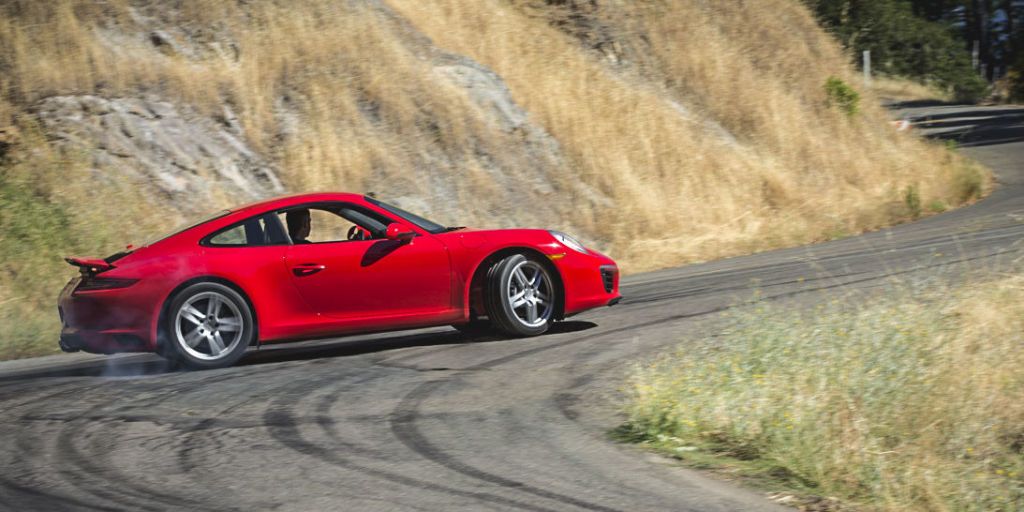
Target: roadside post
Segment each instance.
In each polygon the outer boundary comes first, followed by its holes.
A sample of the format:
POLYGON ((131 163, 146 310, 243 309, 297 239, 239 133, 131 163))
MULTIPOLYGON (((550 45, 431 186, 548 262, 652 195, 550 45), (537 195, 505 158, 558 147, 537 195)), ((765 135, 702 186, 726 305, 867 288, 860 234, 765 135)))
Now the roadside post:
POLYGON ((864 50, 863 53, 863 78, 865 86, 871 86, 871 54, 870 50, 864 50))

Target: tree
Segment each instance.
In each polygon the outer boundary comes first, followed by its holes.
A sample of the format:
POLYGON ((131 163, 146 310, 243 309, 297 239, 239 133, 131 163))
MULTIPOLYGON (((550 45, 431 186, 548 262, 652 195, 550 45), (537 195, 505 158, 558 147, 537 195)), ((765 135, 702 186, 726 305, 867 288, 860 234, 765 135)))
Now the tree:
MULTIPOLYGON (((845 47, 858 54, 869 49, 875 67, 879 72, 910 77, 951 88, 961 100, 975 100, 983 94, 988 84, 972 70, 970 54, 961 31, 957 26, 966 6, 963 1, 943 0, 934 1, 912 0, 807 0, 825 27, 835 35, 845 47)), ((969 12, 978 16, 989 13, 984 9, 992 0, 966 0, 979 8, 969 12)), ((989 26, 989 17, 982 17, 979 26, 989 26)))

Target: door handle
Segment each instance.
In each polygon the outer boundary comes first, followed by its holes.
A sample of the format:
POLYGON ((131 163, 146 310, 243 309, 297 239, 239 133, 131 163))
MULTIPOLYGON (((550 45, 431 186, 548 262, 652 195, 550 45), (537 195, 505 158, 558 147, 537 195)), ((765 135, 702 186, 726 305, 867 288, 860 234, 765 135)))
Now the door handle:
POLYGON ((298 277, 302 277, 311 275, 326 269, 326 265, 320 264, 310 263, 299 265, 293 268, 293 274, 298 277))

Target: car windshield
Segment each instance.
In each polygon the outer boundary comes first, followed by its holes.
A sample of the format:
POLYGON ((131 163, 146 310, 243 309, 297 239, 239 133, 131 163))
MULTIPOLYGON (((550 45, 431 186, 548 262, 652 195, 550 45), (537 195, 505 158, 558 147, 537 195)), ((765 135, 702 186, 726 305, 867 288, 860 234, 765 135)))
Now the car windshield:
POLYGON ((432 234, 437 234, 447 231, 446 227, 392 205, 380 201, 366 195, 365 199, 369 202, 384 209, 389 212, 403 219, 432 234))
POLYGON ((230 210, 221 210, 214 213, 204 215, 200 217, 195 217, 164 234, 154 237, 141 245, 143 247, 148 246, 185 231, 192 228, 213 220, 224 216, 230 213, 230 210))

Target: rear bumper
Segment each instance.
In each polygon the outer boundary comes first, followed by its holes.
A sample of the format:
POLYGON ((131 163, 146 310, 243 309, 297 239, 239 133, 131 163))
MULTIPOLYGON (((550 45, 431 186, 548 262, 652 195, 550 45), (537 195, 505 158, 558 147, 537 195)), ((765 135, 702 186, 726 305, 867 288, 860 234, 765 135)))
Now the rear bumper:
POLYGON ((121 352, 153 352, 152 333, 153 305, 144 289, 132 287, 121 289, 73 293, 80 279, 76 278, 69 282, 58 298, 58 312, 60 316, 62 327, 58 342, 61 349, 67 352, 82 351, 105 354, 121 352))
POLYGON ((135 332, 113 331, 108 332, 102 331, 85 331, 66 327, 62 329, 59 341, 59 347, 66 352, 73 352, 82 351, 101 354, 108 354, 124 352, 146 352, 150 351, 144 338, 135 332))

